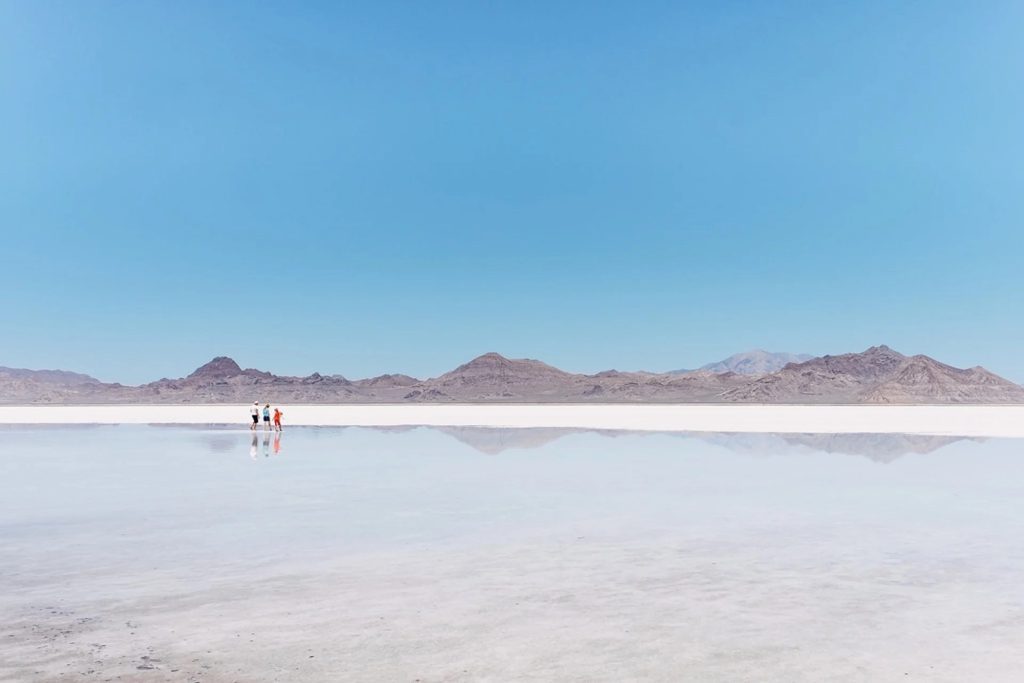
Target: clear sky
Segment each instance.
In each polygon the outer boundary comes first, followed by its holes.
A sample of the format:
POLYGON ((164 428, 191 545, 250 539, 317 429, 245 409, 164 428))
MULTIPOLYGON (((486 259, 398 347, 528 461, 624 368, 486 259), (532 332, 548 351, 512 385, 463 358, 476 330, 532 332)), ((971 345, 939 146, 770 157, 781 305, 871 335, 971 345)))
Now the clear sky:
POLYGON ((486 351, 537 358, 572 371, 690 368, 753 347, 819 354, 853 351, 881 343, 962 366, 980 364, 1018 381, 1024 380, 1024 40, 1024 5, 1018 2, 791 3, 567 2, 7 2, 0 3, 0 228, 2 235, 0 366, 71 369, 129 383, 185 374, 214 355, 231 355, 243 365, 294 375, 317 371, 359 377, 390 371, 431 377, 486 351))

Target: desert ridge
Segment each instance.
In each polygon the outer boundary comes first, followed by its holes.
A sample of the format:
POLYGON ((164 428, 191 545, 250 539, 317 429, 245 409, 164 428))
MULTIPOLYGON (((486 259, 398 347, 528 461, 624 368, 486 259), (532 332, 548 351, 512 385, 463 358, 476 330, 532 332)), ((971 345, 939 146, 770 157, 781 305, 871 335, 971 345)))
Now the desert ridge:
POLYGON ((753 355, 743 353, 696 371, 655 372, 610 370, 594 374, 570 373, 534 359, 511 359, 489 352, 437 377, 423 380, 402 374, 387 374, 353 381, 341 375, 282 376, 258 369, 242 369, 232 358, 218 356, 181 379, 165 378, 138 386, 106 383, 76 372, 0 369, 0 403, 9 405, 116 404, 195 404, 248 403, 267 400, 277 403, 338 404, 409 403, 521 403, 882 404, 1024 404, 1024 388, 981 367, 959 369, 923 355, 906 356, 886 346, 874 346, 862 352, 822 356, 798 362, 785 362, 786 354, 753 355))

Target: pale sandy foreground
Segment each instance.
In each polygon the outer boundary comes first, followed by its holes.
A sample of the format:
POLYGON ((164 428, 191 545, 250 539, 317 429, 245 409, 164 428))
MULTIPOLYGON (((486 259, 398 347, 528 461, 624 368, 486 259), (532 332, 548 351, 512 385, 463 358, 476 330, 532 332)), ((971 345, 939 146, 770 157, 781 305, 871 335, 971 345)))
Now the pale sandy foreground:
MULTIPOLYGON (((541 427, 654 431, 786 433, 896 433, 1004 437, 1024 437, 1024 406, 791 406, 741 405, 502 405, 461 404, 455 405, 305 405, 283 406, 286 425, 321 426, 442 426, 541 427)), ((211 405, 118 405, 114 406, 0 406, 0 424, 246 424, 249 406, 211 405)))
POLYGON ((0 680, 230 683, 372 681, 1020 681, 1024 670, 1024 440, 897 435, 639 434, 539 430, 300 428, 279 435, 175 426, 34 426, 0 430, 0 680))

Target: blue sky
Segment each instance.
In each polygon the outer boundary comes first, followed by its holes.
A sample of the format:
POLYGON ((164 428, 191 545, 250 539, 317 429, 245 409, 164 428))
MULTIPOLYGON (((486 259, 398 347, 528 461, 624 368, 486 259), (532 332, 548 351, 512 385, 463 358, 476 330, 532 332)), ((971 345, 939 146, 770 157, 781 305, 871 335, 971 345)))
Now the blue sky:
POLYGON ((541 359, 572 371, 688 368, 754 347, 820 354, 860 350, 878 342, 963 366, 979 364, 1021 382, 1024 192, 1024 10, 1019 3, 694 3, 506 2, 421 3, 35 2, 0 3, 0 217, 4 249, 0 366, 68 368, 130 383, 184 374, 216 354, 280 373, 338 372, 354 378, 392 371, 431 377, 485 351, 541 359))

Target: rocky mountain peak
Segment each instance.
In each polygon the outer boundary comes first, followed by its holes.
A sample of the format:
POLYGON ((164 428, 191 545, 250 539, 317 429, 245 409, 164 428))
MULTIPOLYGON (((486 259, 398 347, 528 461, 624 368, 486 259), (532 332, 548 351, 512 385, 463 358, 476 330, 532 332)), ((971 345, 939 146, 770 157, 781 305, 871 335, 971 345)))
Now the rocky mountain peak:
POLYGON ((496 386, 508 383, 524 383, 543 382, 571 378, 570 374, 537 360, 527 359, 510 359, 491 351, 476 358, 439 377, 438 381, 445 383, 456 382, 462 384, 491 384, 496 386))
POLYGON ((902 358, 905 356, 884 344, 870 347, 863 352, 862 355, 869 355, 892 356, 902 358))
POLYGON ((233 377, 242 374, 243 372, 239 365, 233 359, 224 356, 220 356, 213 359, 207 363, 201 366, 188 376, 190 379, 201 378, 222 378, 233 377))
POLYGON ((532 362, 530 361, 514 361, 494 352, 490 352, 479 356, 459 366, 448 373, 447 375, 488 373, 498 371, 504 371, 518 364, 532 362))
POLYGON ((474 366, 487 366, 497 364, 506 364, 511 362, 509 359, 496 352, 488 352, 477 357, 464 364, 463 367, 474 366))

